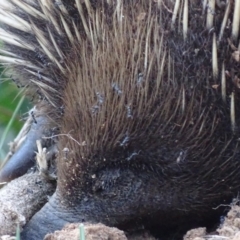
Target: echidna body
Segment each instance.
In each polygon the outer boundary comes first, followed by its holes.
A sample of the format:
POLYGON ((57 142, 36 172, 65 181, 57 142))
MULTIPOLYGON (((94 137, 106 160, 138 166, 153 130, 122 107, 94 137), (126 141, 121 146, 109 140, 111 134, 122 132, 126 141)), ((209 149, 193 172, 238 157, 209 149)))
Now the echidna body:
POLYGON ((34 96, 39 115, 48 119, 48 128, 59 127, 57 148, 59 152, 57 160, 58 184, 56 192, 47 204, 32 219, 23 232, 23 239, 42 239, 45 234, 60 228, 67 222, 100 222, 125 229, 135 223, 150 226, 172 226, 178 221, 196 224, 196 216, 203 221, 216 213, 212 209, 222 203, 229 202, 238 192, 240 188, 239 112, 239 53, 240 1, 189 0, 133 0, 129 1, 111 0, 99 1, 89 0, 55 1, 1 0, 0 5, 0 39, 5 42, 5 50, 1 50, 0 62, 9 68, 10 73, 19 85, 25 87, 27 95, 34 96))

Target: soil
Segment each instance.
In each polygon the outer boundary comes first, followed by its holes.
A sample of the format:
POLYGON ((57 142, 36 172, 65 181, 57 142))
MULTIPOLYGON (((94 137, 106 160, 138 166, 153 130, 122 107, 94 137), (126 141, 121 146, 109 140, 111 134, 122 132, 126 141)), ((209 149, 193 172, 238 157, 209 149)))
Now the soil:
POLYGON ((199 228, 188 231, 184 237, 184 240, 235 240, 240 240, 240 208, 237 204, 233 204, 230 210, 224 220, 222 224, 217 228, 215 232, 207 233, 206 228, 199 228))

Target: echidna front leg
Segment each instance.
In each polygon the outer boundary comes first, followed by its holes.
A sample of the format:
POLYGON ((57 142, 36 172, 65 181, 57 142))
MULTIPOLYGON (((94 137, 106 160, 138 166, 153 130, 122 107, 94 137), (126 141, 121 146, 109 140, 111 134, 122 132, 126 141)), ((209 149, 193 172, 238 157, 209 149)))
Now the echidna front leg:
POLYGON ((48 203, 36 214, 33 217, 27 225, 21 234, 21 239, 28 240, 40 240, 44 239, 44 236, 48 233, 54 232, 56 230, 60 230, 68 221, 64 219, 64 211, 60 210, 60 206, 56 200, 57 199, 56 194, 54 194, 48 203), (60 212, 62 212, 62 217, 60 213, 60 212))

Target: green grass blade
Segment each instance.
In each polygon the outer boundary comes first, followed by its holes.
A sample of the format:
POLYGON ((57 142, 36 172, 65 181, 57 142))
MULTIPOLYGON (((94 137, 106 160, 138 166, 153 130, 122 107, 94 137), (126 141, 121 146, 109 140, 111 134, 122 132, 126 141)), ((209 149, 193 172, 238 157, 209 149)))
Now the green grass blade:
POLYGON ((18 112, 23 103, 25 97, 23 95, 18 103, 17 107, 15 109, 13 114, 4 131, 1 138, 0 143, 0 158, 2 159, 4 158, 2 149, 8 133, 9 133, 9 129, 10 130, 14 120, 15 119, 18 112))
POLYGON ((80 233, 80 240, 85 240, 85 233, 84 228, 84 224, 81 223, 79 227, 80 233))

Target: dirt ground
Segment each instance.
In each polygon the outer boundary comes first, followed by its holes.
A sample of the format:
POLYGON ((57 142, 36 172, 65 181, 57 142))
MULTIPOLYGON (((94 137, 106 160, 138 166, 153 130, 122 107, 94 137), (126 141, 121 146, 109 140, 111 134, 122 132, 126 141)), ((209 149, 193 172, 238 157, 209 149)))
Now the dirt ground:
POLYGON ((230 210, 225 218, 223 223, 217 228, 215 232, 209 233, 206 232, 206 228, 199 228, 188 231, 184 237, 184 240, 235 240, 240 240, 240 208, 237 204, 233 204, 230 210))

